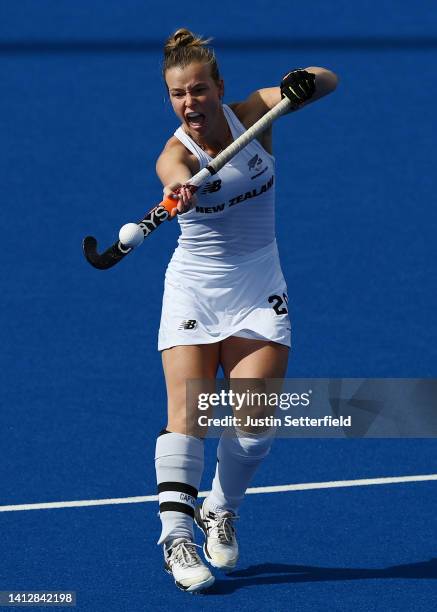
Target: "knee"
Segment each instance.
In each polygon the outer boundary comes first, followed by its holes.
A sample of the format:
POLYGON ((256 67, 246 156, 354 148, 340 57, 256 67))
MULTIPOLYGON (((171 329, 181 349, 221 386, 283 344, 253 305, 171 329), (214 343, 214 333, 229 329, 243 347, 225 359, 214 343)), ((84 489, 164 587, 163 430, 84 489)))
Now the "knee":
POLYGON ((246 463, 257 462, 263 459, 269 454, 275 435, 275 428, 271 428, 260 433, 254 434, 243 431, 237 428, 223 435, 219 448, 218 457, 220 461, 220 454, 229 452, 241 461, 246 463))
POLYGON ((204 438, 207 432, 206 428, 200 426, 198 421, 199 413, 196 406, 188 404, 185 401, 178 404, 168 405, 168 423, 166 429, 172 432, 178 433, 199 438, 204 438))

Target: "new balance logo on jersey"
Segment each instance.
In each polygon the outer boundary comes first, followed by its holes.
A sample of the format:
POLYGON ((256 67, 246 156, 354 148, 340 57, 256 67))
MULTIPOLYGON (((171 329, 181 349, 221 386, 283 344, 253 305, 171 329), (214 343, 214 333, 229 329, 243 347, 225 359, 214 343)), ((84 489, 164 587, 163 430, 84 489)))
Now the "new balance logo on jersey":
POLYGON ((184 320, 186 321, 182 321, 178 328, 180 330, 187 330, 196 329, 197 327, 197 321, 195 320, 184 320))
POLYGON ((206 183, 205 188, 201 189, 201 193, 203 194, 212 193, 219 191, 221 188, 221 183, 222 183, 221 179, 214 180, 216 181, 206 183))

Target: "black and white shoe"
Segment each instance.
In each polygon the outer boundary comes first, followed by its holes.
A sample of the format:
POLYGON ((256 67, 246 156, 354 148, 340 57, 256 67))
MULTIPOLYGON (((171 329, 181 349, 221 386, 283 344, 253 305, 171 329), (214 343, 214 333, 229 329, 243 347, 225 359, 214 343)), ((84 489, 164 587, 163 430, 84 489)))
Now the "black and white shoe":
POLYGON ((192 593, 204 591, 213 585, 215 579, 208 568, 201 559, 196 550, 199 546, 192 542, 184 538, 178 538, 172 542, 169 547, 164 546, 165 571, 173 576, 176 584, 181 590, 192 593))
POLYGON ((204 508, 205 502, 195 508, 195 521, 199 528, 203 531, 205 538, 203 549, 206 558, 211 565, 224 571, 229 571, 235 568, 239 555, 238 543, 236 537, 236 532, 233 522, 238 518, 232 511, 214 512, 204 508))

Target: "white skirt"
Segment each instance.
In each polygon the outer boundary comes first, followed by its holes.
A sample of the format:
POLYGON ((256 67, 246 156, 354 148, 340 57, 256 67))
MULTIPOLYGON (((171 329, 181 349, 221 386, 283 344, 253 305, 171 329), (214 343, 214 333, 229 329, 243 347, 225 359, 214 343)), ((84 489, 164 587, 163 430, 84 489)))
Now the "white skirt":
POLYGON ((221 341, 230 336, 264 339, 291 347, 291 326, 289 317, 287 288, 280 265, 277 245, 275 241, 265 247, 249 254, 218 259, 195 255, 178 246, 173 255, 166 272, 158 346, 159 351, 178 345, 208 344, 221 341))

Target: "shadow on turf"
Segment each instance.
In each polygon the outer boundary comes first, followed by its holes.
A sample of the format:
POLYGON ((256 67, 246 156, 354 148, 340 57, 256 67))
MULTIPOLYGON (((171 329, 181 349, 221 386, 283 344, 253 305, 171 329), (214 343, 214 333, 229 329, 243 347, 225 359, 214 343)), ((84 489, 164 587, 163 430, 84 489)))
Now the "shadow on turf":
POLYGON ((340 568, 268 563, 251 566, 245 569, 232 572, 227 580, 217 579, 213 587, 209 589, 208 594, 229 594, 241 588, 263 584, 268 585, 290 583, 359 580, 400 578, 405 579, 437 579, 437 558, 433 558, 427 561, 387 567, 380 569, 350 568, 340 568))

